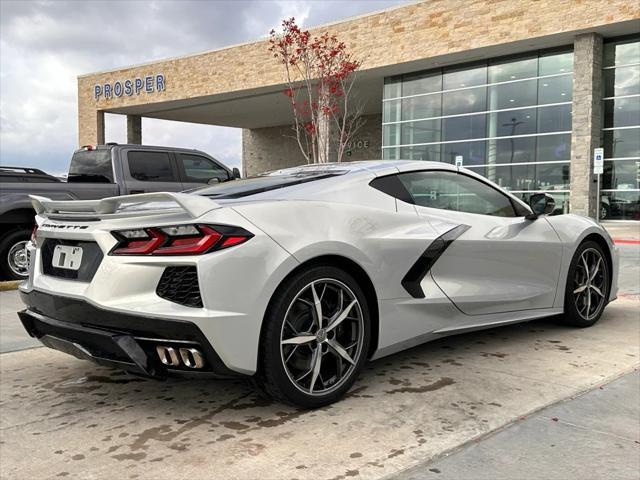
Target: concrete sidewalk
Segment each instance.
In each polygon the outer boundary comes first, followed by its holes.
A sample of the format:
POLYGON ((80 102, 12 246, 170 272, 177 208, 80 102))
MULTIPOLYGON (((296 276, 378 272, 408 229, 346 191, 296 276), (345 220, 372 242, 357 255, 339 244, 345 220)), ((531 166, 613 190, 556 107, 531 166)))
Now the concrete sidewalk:
POLYGON ((601 223, 615 241, 630 242, 640 242, 640 222, 617 222, 613 221, 605 222, 607 221, 601 223))
POLYGON ((437 479, 442 480, 496 480, 579 479, 583 480, 600 479, 623 479, 636 480, 640 478, 640 372, 636 371, 578 397, 558 403, 513 424, 479 441, 467 445, 443 458, 420 465, 388 478, 399 480, 437 479))
POLYGON ((24 305, 20 299, 18 291, 4 291, 0 293, 0 353, 4 353, 21 350, 34 347, 41 347, 42 345, 39 341, 29 336, 23 327, 17 315, 17 312, 24 309, 24 305))

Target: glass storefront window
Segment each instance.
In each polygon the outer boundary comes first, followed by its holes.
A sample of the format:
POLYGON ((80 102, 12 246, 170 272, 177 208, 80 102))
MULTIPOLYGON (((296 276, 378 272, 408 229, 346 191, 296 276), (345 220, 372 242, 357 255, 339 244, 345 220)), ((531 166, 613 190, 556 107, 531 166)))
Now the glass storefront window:
POLYGON ((520 138, 496 139, 488 141, 487 152, 487 164, 502 164, 535 162, 536 141, 536 137, 522 137, 520 138))
POLYGON ((423 74, 405 76, 402 87, 402 96, 407 96, 428 93, 438 92, 442 90, 442 76, 438 73, 432 73, 427 75, 423 74))
POLYGON ((604 118, 603 143, 605 152, 604 172, 602 177, 599 218, 609 220, 640 220, 640 43, 640 37, 636 37, 605 43, 604 47, 603 64, 604 98, 603 102, 604 118))
POLYGON ((472 142, 460 142, 444 144, 441 147, 443 152, 441 161, 446 163, 455 164, 455 156, 463 156, 463 166, 474 165, 481 165, 485 163, 486 141, 474 141, 472 142))
POLYGON ((441 141, 440 134, 441 123, 440 120, 427 120, 425 121, 408 122, 402 124, 402 136, 401 143, 404 145, 409 144, 424 143, 437 142, 441 141))
POLYGON ((537 101, 536 80, 529 80, 496 85, 489 87, 489 110, 504 109, 526 106, 536 105, 537 101))
POLYGON ((556 106, 551 106, 538 109, 538 132, 543 133, 565 131, 571 131, 572 127, 572 117, 571 113, 572 107, 571 105, 560 105, 556 106))
POLYGON ((538 61, 537 55, 532 57, 518 60, 505 60, 500 62, 494 63, 489 66, 489 83, 494 83, 526 78, 537 77, 538 61))
POLYGON ((562 52, 558 53, 552 53, 539 56, 539 75, 542 76, 572 72, 573 68, 573 52, 562 52))
POLYGON ((609 97, 640 94, 640 65, 630 66, 604 70, 603 77, 605 87, 604 90, 604 96, 609 97))
POLYGON ((443 93, 443 106, 442 115, 453 115, 486 111, 486 87, 480 87, 443 93))
POLYGON ((640 189, 640 160, 626 160, 610 161, 604 161, 604 173, 602 179, 602 189, 618 190, 635 190, 640 189))
POLYGON ((572 75, 563 75, 561 76, 546 78, 542 78, 538 80, 538 104, 546 104, 566 102, 572 101, 572 75))
POLYGON ((405 158, 401 157, 400 147, 395 147, 393 148, 387 148, 383 149, 382 153, 383 159, 388 160, 396 160, 403 159, 405 158))
POLYGON ((533 108, 527 109, 497 112, 489 114, 489 133, 486 137, 497 137, 530 134, 536 133, 536 127, 537 109, 533 108))
POLYGON ((571 133, 572 124, 572 82, 573 52, 568 49, 525 54, 518 57, 500 58, 470 65, 443 68, 401 76, 399 88, 397 76, 386 81, 383 114, 383 157, 439 161, 454 164, 456 156, 463 156, 463 165, 489 176, 505 188, 515 191, 533 192, 543 189, 553 191, 568 197, 571 143, 571 133))
POLYGON ((400 113, 401 115, 401 100, 391 100, 383 102, 383 122, 396 122, 401 120, 400 113))
POLYGON ((481 138, 486 138, 486 114, 480 114, 478 115, 468 115, 464 116, 447 118, 442 121, 443 135, 443 140, 448 141, 481 138))
POLYGON ((410 147, 401 147, 400 154, 402 159, 432 161, 440 161, 441 151, 442 146, 439 143, 434 145, 425 145, 410 147))
POLYGON ((478 168, 472 168, 473 171, 479 173, 500 186, 508 190, 514 190, 518 191, 527 190, 538 191, 569 190, 570 178, 569 174, 570 168, 570 163, 563 163, 561 164, 541 164, 489 166, 478 168))
POLYGON ((384 86, 383 95, 384 93, 384 98, 396 98, 401 96, 402 86, 403 82, 401 77, 389 77, 385 79, 384 86))
POLYGON ((391 124, 389 125, 383 125, 383 141, 384 145, 401 145, 401 124, 391 124))
POLYGON ((600 205, 601 211, 600 215, 602 219, 613 220, 640 220, 640 191, 601 191, 601 201, 600 205))
POLYGON ((607 128, 629 126, 635 126, 640 125, 640 96, 604 100, 604 127, 607 128))
POLYGON ((486 65, 481 65, 476 67, 458 68, 456 67, 445 70, 443 77, 443 89, 446 90, 462 88, 478 85, 483 85, 487 83, 487 69, 486 65))
POLYGON ((603 48, 604 52, 603 59, 603 65, 606 67, 620 65, 626 65, 636 63, 640 63, 640 42, 636 39, 630 39, 621 41, 606 43, 603 48))
POLYGON ((540 162, 570 160, 571 146, 571 134, 563 134, 555 135, 537 136, 537 161, 540 162))
POLYGON ((616 130, 608 130, 604 131, 604 148, 605 158, 617 158, 640 157, 640 125, 636 128, 628 128, 616 130))
POLYGON ((439 116, 441 115, 441 95, 424 95, 424 96, 405 98, 401 100, 401 114, 402 120, 406 120, 421 119, 439 116))

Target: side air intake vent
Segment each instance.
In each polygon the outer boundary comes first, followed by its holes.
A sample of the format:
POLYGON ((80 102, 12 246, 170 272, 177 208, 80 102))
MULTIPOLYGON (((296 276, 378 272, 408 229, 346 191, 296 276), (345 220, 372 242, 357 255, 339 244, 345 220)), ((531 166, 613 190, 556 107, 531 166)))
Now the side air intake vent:
POLYGON ((175 303, 190 307, 199 308, 203 308, 198 282, 197 270, 195 266, 175 266, 165 268, 156 290, 158 296, 175 303))

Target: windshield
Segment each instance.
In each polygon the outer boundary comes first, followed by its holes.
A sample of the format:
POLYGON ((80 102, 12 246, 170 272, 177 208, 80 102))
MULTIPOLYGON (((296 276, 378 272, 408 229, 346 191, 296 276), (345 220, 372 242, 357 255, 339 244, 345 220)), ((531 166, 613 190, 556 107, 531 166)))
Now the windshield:
POLYGON ((113 172, 111 161, 111 152, 109 148, 104 150, 82 150, 76 151, 73 155, 69 169, 68 182, 114 183, 113 172))
POLYGON ((315 171, 302 172, 298 171, 294 173, 284 174, 270 174, 247 178, 204 187, 193 191, 191 193, 219 199, 230 199, 239 198, 309 182, 332 177, 345 173, 345 171, 315 171))

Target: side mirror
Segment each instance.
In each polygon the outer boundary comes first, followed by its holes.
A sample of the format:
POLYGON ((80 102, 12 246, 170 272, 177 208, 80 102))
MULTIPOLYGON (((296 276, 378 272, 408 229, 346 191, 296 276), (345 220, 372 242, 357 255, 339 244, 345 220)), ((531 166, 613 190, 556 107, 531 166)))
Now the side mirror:
POLYGON ((529 219, 534 219, 541 215, 546 215, 550 214, 554 211, 555 207, 555 202, 554 198, 550 194, 544 193, 536 193, 531 195, 529 200, 529 204, 533 212, 534 213, 526 217, 529 219))
POLYGON ((240 179, 241 177, 241 176, 240 172, 238 168, 234 167, 232 170, 232 175, 233 179, 240 179))
POLYGON ((207 182, 207 184, 212 185, 220 183, 220 179, 217 177, 212 177, 214 178, 210 178, 207 182))

